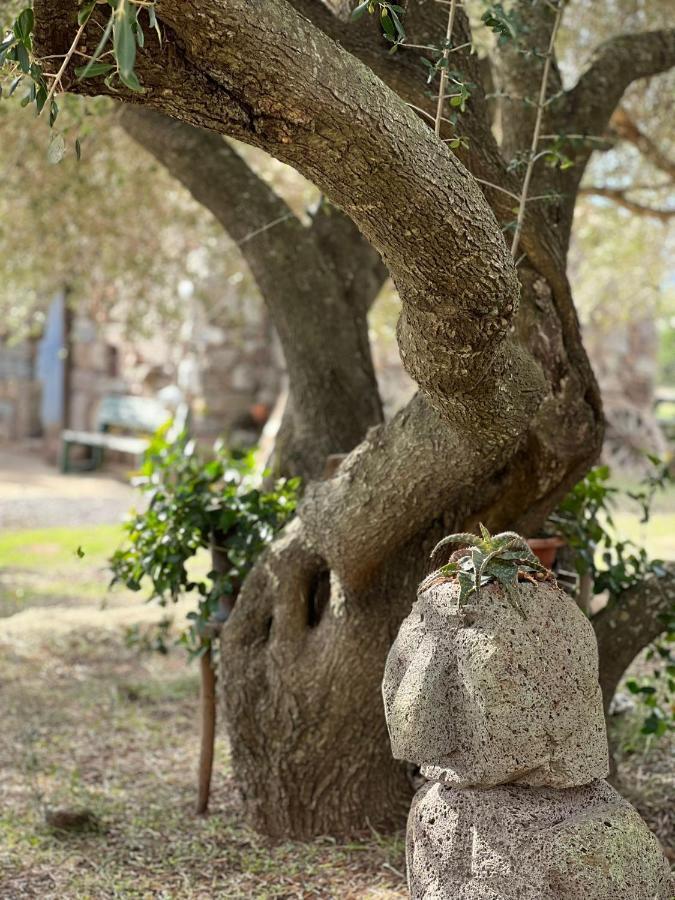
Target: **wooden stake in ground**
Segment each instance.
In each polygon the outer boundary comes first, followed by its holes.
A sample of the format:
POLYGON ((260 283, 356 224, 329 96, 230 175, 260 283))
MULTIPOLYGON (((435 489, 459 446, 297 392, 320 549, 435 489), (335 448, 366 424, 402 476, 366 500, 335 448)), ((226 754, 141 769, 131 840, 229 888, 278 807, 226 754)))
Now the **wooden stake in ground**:
MULTIPOLYGON (((241 585, 237 579, 231 580, 232 594, 222 596, 219 601, 219 613, 210 620, 202 637, 206 649, 200 658, 200 754, 198 772, 198 794, 196 813, 203 816, 208 810, 213 767, 217 715, 216 706, 216 684, 217 678, 213 660, 213 642, 218 639, 223 624, 231 613, 241 585)), ((231 564, 226 551, 218 542, 218 538, 214 536, 211 543, 211 557, 214 571, 223 574, 230 570, 231 564)), ((225 543, 225 536, 221 535, 221 542, 225 543)))
POLYGON ((216 675, 212 659, 211 646, 210 641, 207 648, 200 659, 201 686, 200 691, 200 716, 201 730, 200 753, 198 775, 198 797, 196 809, 197 814, 201 815, 207 813, 208 807, 213 766, 216 718, 216 675))

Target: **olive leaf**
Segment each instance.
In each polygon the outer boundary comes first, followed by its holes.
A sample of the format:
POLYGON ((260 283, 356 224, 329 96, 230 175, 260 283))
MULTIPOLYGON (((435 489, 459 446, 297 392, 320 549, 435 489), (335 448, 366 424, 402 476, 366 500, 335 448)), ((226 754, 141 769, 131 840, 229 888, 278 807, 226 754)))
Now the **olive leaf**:
POLYGON ((47 159, 50 164, 55 165, 61 162, 65 155, 66 147, 65 140, 62 134, 56 132, 52 137, 48 146, 47 153, 47 159))

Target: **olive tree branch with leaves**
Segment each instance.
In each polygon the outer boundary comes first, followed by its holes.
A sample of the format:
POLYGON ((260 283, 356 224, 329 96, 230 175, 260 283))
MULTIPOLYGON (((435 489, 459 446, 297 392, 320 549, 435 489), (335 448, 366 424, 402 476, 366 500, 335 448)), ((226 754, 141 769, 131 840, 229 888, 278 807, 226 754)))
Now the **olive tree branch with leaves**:
MULTIPOLYGON (((135 72, 136 48, 143 48, 145 39, 138 13, 145 8, 148 12, 149 26, 156 31, 160 45, 162 38, 156 15, 154 0, 103 0, 111 9, 110 15, 102 29, 102 34, 93 54, 83 53, 79 46, 95 11, 103 4, 96 0, 80 0, 77 18, 78 28, 65 54, 52 54, 41 58, 34 55, 33 40, 35 21, 32 7, 27 7, 20 12, 9 31, 0 44, 0 68, 10 63, 9 75, 12 79, 8 92, 11 97, 25 78, 29 81, 29 89, 22 102, 25 106, 34 102, 37 116, 41 116, 45 109, 49 110, 49 125, 53 127, 60 112, 56 98, 57 92, 64 89, 63 82, 74 56, 82 56, 88 61, 73 70, 77 80, 102 77, 107 88, 115 92, 115 81, 132 91, 140 93, 144 90, 135 72), (56 73, 47 72, 43 66, 47 59, 60 59, 61 63, 56 73), (102 62, 104 56, 110 56, 114 62, 102 62)), ((65 152, 65 144, 62 138, 52 138, 50 149, 50 162, 60 162, 65 152)), ((75 146, 76 156, 80 157, 80 147, 78 139, 75 146)))
POLYGON ((537 104, 537 108, 529 155, 523 182, 511 249, 512 256, 516 259, 525 216, 527 199, 535 163, 537 162, 541 127, 544 113, 547 103, 547 96, 549 76, 555 47, 555 42, 562 18, 565 0, 558 0, 554 7, 556 11, 547 51, 545 57, 537 104))
POLYGON ((44 107, 49 108, 53 97, 61 84, 61 81, 70 61, 76 50, 88 22, 89 14, 86 15, 81 23, 71 46, 66 54, 58 71, 54 77, 45 101, 43 108, 38 111, 38 115, 42 114, 44 107))
POLYGON ((448 77, 448 64, 452 42, 452 38, 456 9, 456 0, 451 0, 448 12, 448 19, 445 42, 442 56, 443 64, 441 69, 434 127, 435 134, 440 138, 441 130, 442 116, 444 105, 446 99, 445 94, 448 77))
MULTIPOLYGON (((457 127, 457 119, 443 116, 446 101, 463 114, 473 86, 458 73, 450 72, 449 63, 451 53, 473 46, 471 41, 453 47, 453 34, 457 9, 462 5, 455 0, 442 4, 448 8, 445 38, 440 46, 406 43, 404 30, 400 17, 404 10, 396 5, 392 11, 389 4, 367 0, 354 8, 352 20, 359 20, 366 11, 373 13, 379 10, 385 37, 393 43, 392 52, 399 48, 428 50, 437 54, 437 59, 433 62, 422 56, 422 62, 428 67, 428 83, 439 73, 439 83, 433 115, 415 104, 407 103, 410 107, 432 123, 436 136, 440 138, 443 122, 457 127), (458 89, 451 93, 447 92, 449 82, 456 84, 458 89)), ((547 135, 546 138, 555 142, 553 147, 540 151, 541 131, 545 109, 555 97, 547 99, 550 70, 555 51, 555 44, 566 0, 547 0, 547 5, 556 12, 549 38, 547 51, 538 55, 545 59, 536 106, 536 115, 521 190, 517 193, 480 177, 475 177, 478 182, 511 198, 517 202, 511 251, 515 260, 518 251, 528 202, 556 199, 556 193, 545 193, 533 197, 529 195, 534 167, 541 158, 549 158, 553 165, 569 166, 572 162, 560 152, 560 146, 565 139, 575 138, 593 140, 582 135, 547 135)), ((498 36, 498 47, 519 39, 523 25, 515 13, 507 13, 500 3, 490 4, 482 19, 483 24, 498 36)), ((466 138, 455 136, 442 139, 454 150, 466 145, 466 138)))

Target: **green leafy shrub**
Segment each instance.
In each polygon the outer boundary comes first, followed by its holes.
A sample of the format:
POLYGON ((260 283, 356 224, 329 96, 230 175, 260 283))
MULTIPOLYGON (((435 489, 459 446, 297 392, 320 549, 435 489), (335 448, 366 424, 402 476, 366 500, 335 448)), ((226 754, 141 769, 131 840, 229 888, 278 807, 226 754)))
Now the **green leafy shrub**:
MULTIPOLYGON (((663 560, 650 559, 645 549, 618 535, 612 513, 621 492, 610 483, 611 472, 606 465, 595 468, 572 489, 548 520, 546 531, 561 535, 575 552, 575 564, 579 573, 591 575, 595 594, 608 592, 610 601, 627 589, 639 583, 651 574, 664 575, 663 560)), ((636 490, 624 492, 626 496, 640 507, 642 524, 649 521, 653 500, 657 492, 674 482, 668 465, 655 456, 649 456, 654 468, 639 484, 636 490)))
MULTIPOLYGON (((606 593, 610 604, 614 603, 623 592, 638 585, 650 576, 665 575, 664 561, 650 557, 645 549, 619 536, 612 513, 622 492, 610 483, 611 473, 606 465, 594 469, 574 487, 548 520, 547 530, 562 535, 574 552, 575 565, 580 575, 590 575, 594 594, 606 593)), ((654 663, 653 672, 638 683, 635 679, 628 680, 625 687, 645 705, 646 713, 642 728, 643 734, 660 736, 675 728, 675 660, 672 649, 675 642, 675 607, 663 615, 664 634, 647 650, 646 659, 654 663)), ((669 463, 649 455, 653 468, 632 491, 625 491, 625 496, 637 505, 641 513, 641 524, 649 521, 655 496, 674 482, 669 463)))
MULTIPOLYGON (((44 69, 43 61, 34 55, 33 38, 35 19, 31 5, 21 10, 0 42, 0 97, 4 94, 2 83, 5 77, 9 79, 7 97, 21 89, 21 106, 34 105, 37 116, 48 110, 50 128, 55 125, 59 112, 59 106, 56 98, 63 89, 63 79, 69 65, 77 54, 77 59, 86 58, 86 62, 73 68, 78 80, 101 77, 109 89, 117 90, 120 85, 140 93, 144 91, 135 71, 137 49, 145 47, 145 35, 141 18, 141 12, 147 12, 146 26, 155 31, 160 45, 162 36, 156 14, 154 0, 80 0, 77 19, 79 27, 67 52, 61 57, 56 57, 52 62, 57 71, 53 76, 44 69), (102 33, 93 55, 88 55, 78 48, 86 28, 92 18, 101 14, 104 7, 106 22, 99 20, 102 33)), ((66 147, 64 134, 54 131, 48 149, 48 160, 55 165, 65 157, 66 147)), ((75 142, 75 153, 79 160, 81 151, 79 137, 75 142)))
POLYGON ((209 627, 215 621, 224 619, 246 576, 260 554, 295 511, 299 479, 279 480, 271 490, 262 490, 255 475, 252 454, 232 454, 217 445, 212 458, 205 460, 198 453, 195 443, 184 434, 174 441, 167 440, 167 428, 159 431, 147 452, 138 483, 148 499, 146 510, 133 515, 125 525, 126 541, 111 558, 112 584, 119 583, 136 592, 148 587, 149 597, 164 605, 194 591, 198 598, 197 609, 187 615, 192 624, 180 639, 192 655, 200 655, 210 646, 209 627), (212 549, 222 564, 209 572, 205 579, 192 579, 187 564, 204 548, 212 549))

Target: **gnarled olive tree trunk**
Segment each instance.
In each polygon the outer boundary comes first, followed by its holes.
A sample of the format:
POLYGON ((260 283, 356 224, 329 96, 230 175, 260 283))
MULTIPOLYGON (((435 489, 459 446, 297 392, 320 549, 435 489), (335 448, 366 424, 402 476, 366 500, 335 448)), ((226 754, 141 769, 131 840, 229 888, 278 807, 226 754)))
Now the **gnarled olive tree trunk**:
MULTIPOLYGON (((251 824, 273 835, 297 837, 401 824, 410 793, 404 770, 389 756, 379 688, 386 652, 427 567, 427 552, 441 532, 482 521, 489 527, 534 528, 593 461, 601 445, 602 417, 597 388, 585 357, 565 269, 574 198, 588 153, 579 150, 573 175, 555 174, 556 203, 528 206, 517 270, 503 240, 519 185, 493 136, 476 58, 458 51, 457 64, 477 85, 461 125, 470 142, 457 159, 428 126, 433 105, 417 72, 417 50, 391 55, 374 19, 362 30, 340 22, 317 0, 157 0, 164 44, 149 39, 136 67, 146 93, 121 92, 121 99, 262 148, 306 174, 354 222, 390 271, 403 303, 398 335, 403 363, 422 390, 389 424, 381 425, 362 319, 345 310, 344 272, 330 248, 333 229, 303 231, 293 223, 294 249, 273 246, 274 228, 261 233, 261 245, 286 262, 268 271, 263 254, 248 261, 272 309, 289 365, 292 399, 290 432, 309 476, 317 478, 327 453, 354 448, 332 479, 309 481, 297 518, 266 552, 247 580, 220 640, 227 673, 225 702, 235 768, 251 824), (305 269, 322 258, 320 278, 305 269), (304 299, 292 304, 296 282, 304 299), (418 116, 404 101, 428 112, 418 116)), ((675 41, 669 32, 627 36, 602 49, 579 84, 546 106, 545 129, 570 132, 602 130, 630 80, 663 70, 675 61, 675 41)), ((35 0, 38 45, 42 53, 64 53, 76 30, 76 0, 35 0)), ((441 4, 409 0, 405 22, 411 44, 437 43, 444 33, 447 9, 441 4)), ((184 151, 166 162, 239 241, 252 229, 229 219, 216 199, 195 182, 184 151)), ((533 54, 505 59, 502 79, 532 78, 534 96, 542 61, 533 54)), ((526 4, 533 37, 550 33, 552 15, 546 6, 526 4)), ((460 10, 456 20, 455 44, 465 43, 470 27, 460 10)), ((141 142, 154 115, 131 121, 141 142)), ((217 160, 233 152, 218 139, 209 137, 217 160)), ((93 27, 85 32, 85 46, 93 49, 99 34, 93 27)), ((529 146, 528 116, 520 124, 522 145, 529 146)), ((273 198, 268 197, 267 223, 279 212, 273 198)), ((237 181, 259 188, 240 167, 237 181)), ((534 191, 547 187, 545 175, 537 173, 534 191)), ((255 204, 240 203, 235 220, 255 204)), ((354 286, 360 281, 359 265, 351 267, 354 286)), ((105 90, 84 81, 77 90, 105 90)))
POLYGON ((415 596, 417 584, 429 570, 429 552, 442 534, 483 522, 491 528, 534 526, 563 490, 581 475, 599 444, 601 425, 584 400, 584 384, 566 359, 552 301, 540 277, 533 276, 531 304, 523 304, 522 327, 548 347, 550 372, 564 373, 567 386, 558 397, 550 391, 524 440, 501 450, 487 465, 481 448, 464 429, 450 432, 420 394, 390 424, 373 429, 331 480, 310 486, 298 520, 276 541, 246 583, 236 611, 221 637, 221 656, 229 681, 240 688, 224 695, 235 769, 244 788, 244 801, 253 826, 274 836, 354 832, 369 823, 382 830, 403 823, 412 791, 405 768, 391 758, 382 708, 380 685, 387 651, 415 596))

